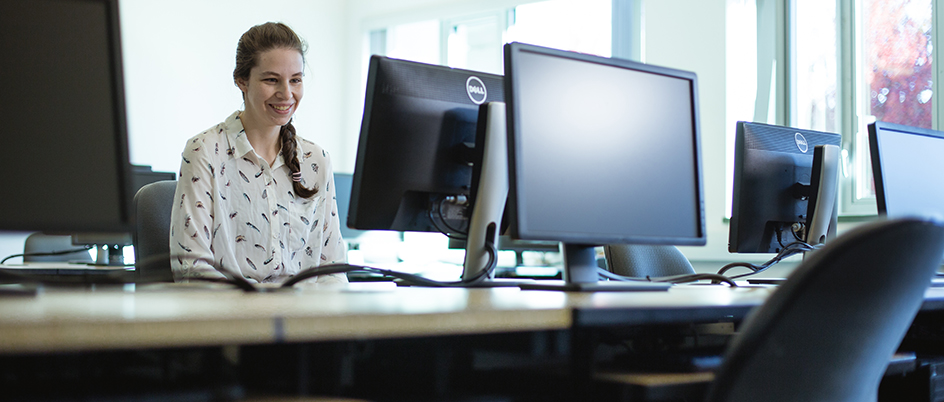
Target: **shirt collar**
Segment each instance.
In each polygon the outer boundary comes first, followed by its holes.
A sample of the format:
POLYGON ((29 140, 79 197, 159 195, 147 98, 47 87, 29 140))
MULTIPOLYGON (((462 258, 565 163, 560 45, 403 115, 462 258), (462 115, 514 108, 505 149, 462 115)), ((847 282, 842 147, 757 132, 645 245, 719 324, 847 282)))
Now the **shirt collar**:
MULTIPOLYGON (((239 117, 240 111, 237 110, 226 119, 224 124, 227 137, 231 148, 235 151, 234 157, 244 157, 248 154, 252 154, 253 158, 257 159, 254 150, 246 135, 243 125, 239 117)), ((276 169, 285 164, 281 151, 270 168, 276 169)), ((300 145, 296 136, 296 149, 300 149, 300 145)))
POLYGON ((242 157, 249 153, 253 152, 253 148, 248 139, 241 121, 239 117, 240 111, 236 111, 225 120, 224 129, 230 145, 230 148, 234 149, 234 157, 242 157))

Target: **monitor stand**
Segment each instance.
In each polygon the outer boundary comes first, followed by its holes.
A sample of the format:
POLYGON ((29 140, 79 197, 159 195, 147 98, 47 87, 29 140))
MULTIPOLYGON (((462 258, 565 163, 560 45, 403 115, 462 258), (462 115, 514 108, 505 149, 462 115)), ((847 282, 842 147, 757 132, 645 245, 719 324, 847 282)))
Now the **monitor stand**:
POLYGON ((838 212, 838 201, 837 203, 840 151, 839 147, 835 145, 817 145, 814 149, 813 164, 811 174, 811 181, 808 191, 808 204, 806 230, 804 237, 805 242, 812 245, 823 244, 828 239, 836 237, 836 231, 838 212))
MULTIPOLYGON (((490 102, 481 106, 478 124, 484 126, 484 134, 482 147, 483 153, 479 168, 479 178, 470 219, 462 279, 477 277, 483 269, 492 269, 497 262, 498 233, 509 189, 505 108, 505 102, 490 102)), ((468 287, 516 287, 523 283, 535 282, 534 280, 500 279, 494 278, 494 272, 489 272, 488 277, 468 287)))
POLYGON ((666 291, 673 285, 663 282, 633 281, 599 281, 598 267, 596 261, 595 245, 589 245, 562 243, 561 249, 564 262, 563 273, 563 282, 544 283, 546 281, 538 281, 522 284, 518 287, 524 290, 545 290, 590 292, 605 291, 666 291))

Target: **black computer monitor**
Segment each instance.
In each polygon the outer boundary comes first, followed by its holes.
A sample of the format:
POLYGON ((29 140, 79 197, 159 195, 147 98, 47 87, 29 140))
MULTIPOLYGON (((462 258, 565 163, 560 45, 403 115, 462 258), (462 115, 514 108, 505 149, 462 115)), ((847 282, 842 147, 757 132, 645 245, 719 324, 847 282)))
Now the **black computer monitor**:
POLYGON ((737 123, 735 142, 732 211, 729 228, 729 251, 733 253, 778 253, 790 244, 799 241, 819 244, 826 240, 822 236, 830 237, 835 234, 837 207, 836 174, 838 167, 838 151, 841 141, 839 134, 742 121, 737 123), (815 219, 821 224, 813 225, 815 219))
POLYGON ((502 76, 396 59, 374 55, 370 59, 364 111, 353 178, 347 225, 353 229, 463 233, 468 225, 468 205, 476 156, 475 143, 479 106, 487 102, 503 100, 502 76))
POLYGON ((117 0, 4 0, 0 5, 0 109, 0 136, 4 155, 0 160, 4 196, 0 200, 0 230, 74 232, 128 232, 131 228, 132 177, 128 151, 117 0))
POLYGON ((878 214, 894 218, 914 216, 944 220, 944 140, 944 132, 878 121, 868 125, 872 169, 874 179, 878 214))
POLYGON ((584 290, 608 289, 617 282, 598 282, 595 246, 620 243, 681 245, 704 245, 706 241, 697 83, 694 73, 618 59, 600 57, 516 43, 505 45, 505 86, 510 183, 509 196, 509 234, 514 238, 528 240, 550 240, 562 242, 565 289, 584 290))

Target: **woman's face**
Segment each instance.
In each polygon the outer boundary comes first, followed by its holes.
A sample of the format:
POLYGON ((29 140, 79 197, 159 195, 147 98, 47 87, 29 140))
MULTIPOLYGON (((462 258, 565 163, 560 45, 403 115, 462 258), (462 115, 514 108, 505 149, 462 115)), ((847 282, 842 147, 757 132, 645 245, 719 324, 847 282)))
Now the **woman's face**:
POLYGON ((288 123, 297 109, 303 94, 303 84, 302 80, 304 63, 302 56, 297 50, 286 48, 276 48, 261 53, 258 59, 258 64, 251 69, 248 80, 237 79, 237 85, 244 94, 245 110, 242 119, 253 125, 266 127, 277 126, 282 126, 288 123))

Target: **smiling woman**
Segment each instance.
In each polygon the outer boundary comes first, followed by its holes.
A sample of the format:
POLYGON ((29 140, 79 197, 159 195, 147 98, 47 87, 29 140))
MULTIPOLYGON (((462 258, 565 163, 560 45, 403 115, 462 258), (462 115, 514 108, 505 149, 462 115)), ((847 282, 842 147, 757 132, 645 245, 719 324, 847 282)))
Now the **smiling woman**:
MULTIPOLYGON (((285 23, 267 23, 250 28, 239 40, 233 79, 242 94, 245 108, 232 114, 224 121, 190 139, 183 152, 180 173, 172 212, 170 242, 175 281, 185 281, 195 278, 223 276, 217 268, 230 275, 238 275, 254 282, 281 282, 303 269, 327 263, 346 262, 346 255, 341 236, 333 185, 333 175, 329 156, 323 148, 297 136, 292 120, 303 96, 303 80, 305 44, 285 23)), ((343 275, 319 277, 318 281, 347 281, 343 275)))

